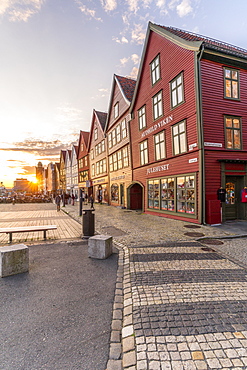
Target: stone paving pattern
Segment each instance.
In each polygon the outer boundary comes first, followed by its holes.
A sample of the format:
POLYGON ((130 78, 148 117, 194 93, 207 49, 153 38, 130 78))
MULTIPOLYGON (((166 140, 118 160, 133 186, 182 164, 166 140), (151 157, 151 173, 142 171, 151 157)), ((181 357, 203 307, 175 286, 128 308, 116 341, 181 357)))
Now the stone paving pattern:
MULTIPOLYGON (((188 232, 188 226, 193 226, 186 222, 157 217, 106 206, 96 205, 96 231, 102 234, 115 231, 114 241, 120 250, 119 271, 113 314, 111 345, 107 370, 127 369, 132 370, 169 370, 232 369, 239 370, 247 369, 247 231, 246 224, 239 230, 226 226, 225 228, 202 225, 195 233, 188 232), (122 355, 119 354, 120 340, 122 347, 122 355), (206 246, 209 239, 210 247, 206 246), (216 242, 221 240, 222 244, 216 242)), ((78 217, 73 210, 68 212, 74 217, 78 217)))
MULTIPOLYGON (((127 210, 95 204, 95 224, 97 233, 113 235, 115 245, 119 250, 119 261, 113 310, 111 341, 107 370, 172 370, 229 369, 242 370, 247 368, 247 237, 246 222, 241 229, 232 228, 228 225, 224 227, 212 227, 204 225, 196 229, 196 233, 189 233, 187 227, 192 225, 188 222, 178 221, 127 210), (222 244, 217 243, 221 239, 222 244)), ((78 207, 66 206, 63 211, 79 222, 80 227, 83 218, 78 216, 78 207)))

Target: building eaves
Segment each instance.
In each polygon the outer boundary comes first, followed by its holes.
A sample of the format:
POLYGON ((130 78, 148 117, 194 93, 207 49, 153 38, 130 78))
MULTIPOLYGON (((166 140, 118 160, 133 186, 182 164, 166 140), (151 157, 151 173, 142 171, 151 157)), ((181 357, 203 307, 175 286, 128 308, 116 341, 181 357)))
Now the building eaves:
POLYGON ((213 49, 214 50, 228 54, 240 57, 247 59, 247 50, 227 43, 222 41, 221 41, 208 37, 197 34, 183 30, 169 26, 170 27, 162 26, 158 26, 185 40, 194 42, 199 41, 203 42, 205 48, 213 49))

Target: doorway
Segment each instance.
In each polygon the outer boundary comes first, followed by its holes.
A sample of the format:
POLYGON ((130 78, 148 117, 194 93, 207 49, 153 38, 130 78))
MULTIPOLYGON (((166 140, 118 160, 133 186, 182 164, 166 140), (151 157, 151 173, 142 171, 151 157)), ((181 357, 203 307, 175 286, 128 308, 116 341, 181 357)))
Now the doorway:
POLYGON ((226 176, 226 191, 225 212, 225 219, 228 220, 240 219, 244 219, 244 206, 242 202, 241 204, 241 189, 243 189, 244 185, 244 176, 226 176))
POLYGON ((142 210, 143 206, 143 189, 141 185, 137 183, 135 183, 129 188, 130 206, 129 208, 133 210, 142 210))

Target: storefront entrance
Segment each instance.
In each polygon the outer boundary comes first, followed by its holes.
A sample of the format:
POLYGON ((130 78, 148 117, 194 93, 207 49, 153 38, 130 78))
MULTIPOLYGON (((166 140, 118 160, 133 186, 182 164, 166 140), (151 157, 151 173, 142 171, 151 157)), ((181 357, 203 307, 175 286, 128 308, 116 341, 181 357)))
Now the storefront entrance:
POLYGON ((243 189, 244 185, 244 176, 226 176, 226 192, 225 213, 225 219, 228 220, 240 219, 244 219, 244 206, 245 204, 241 202, 241 190, 243 189))

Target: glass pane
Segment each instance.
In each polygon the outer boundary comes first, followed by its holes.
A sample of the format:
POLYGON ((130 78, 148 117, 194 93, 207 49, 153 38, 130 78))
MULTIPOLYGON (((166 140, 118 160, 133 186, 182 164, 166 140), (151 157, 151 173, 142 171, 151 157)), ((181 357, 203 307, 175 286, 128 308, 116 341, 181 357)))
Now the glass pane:
POLYGON ((176 87, 176 81, 173 81, 171 87, 172 85, 172 89, 173 91, 176 87))
POLYGON ((176 125, 177 126, 173 126, 173 135, 177 135, 178 133, 178 126, 176 125))
POLYGON ((238 130, 234 130, 234 148, 236 149, 240 149, 240 131, 238 130))
POLYGON ((232 123, 232 119, 228 118, 226 118, 226 127, 232 127, 233 121, 232 123))
POLYGON ((165 144, 163 141, 160 146, 160 156, 161 158, 165 158, 165 144))
POLYGON ((226 183, 226 204, 235 204, 235 184, 230 182, 228 183, 226 183))
POLYGON ((178 201, 177 204, 177 211, 180 212, 185 212, 186 210, 185 202, 182 202, 178 201))
POLYGON ((185 180, 184 182, 185 178, 183 177, 178 177, 177 180, 177 187, 180 188, 184 188, 185 186, 185 180))
POLYGON ((190 190, 186 190, 186 194, 185 197, 186 195, 186 200, 187 200, 191 201, 195 199, 195 194, 194 189, 190 190))
POLYGON ((167 179, 162 179, 161 182, 161 188, 163 189, 167 189, 168 183, 167 184, 167 179))
POLYGON ((227 130, 226 131, 226 137, 227 139, 226 138, 227 142, 227 148, 233 148, 232 132, 233 131, 229 129, 227 130))
POLYGON ((180 145, 181 153, 187 152, 186 151, 186 146, 185 133, 181 135, 180 136, 180 145))
POLYGON ((172 93, 172 103, 173 107, 177 105, 177 99, 176 90, 173 90, 172 93))
POLYGON ((240 121, 237 119, 233 119, 233 127, 235 128, 239 128, 240 126, 240 121))
POLYGON ((226 80, 225 82, 226 96, 227 97, 231 97, 231 84, 230 80, 226 80))
POLYGON ((162 200, 161 205, 161 209, 166 210, 168 209, 168 204, 166 200, 162 200))
POLYGON ((166 208, 170 211, 174 211, 174 201, 172 200, 171 202, 171 200, 167 202, 168 208, 166 208))
POLYGON ((189 188, 194 188, 194 176, 190 176, 186 177, 186 187, 189 188))
POLYGON ((182 102, 183 98, 182 89, 182 85, 178 87, 177 92, 178 104, 182 102))
POLYGON ((227 69, 225 69, 225 77, 230 78, 231 76, 231 71, 227 69))
POLYGON ((238 96, 238 82, 234 81, 232 81, 232 90, 233 98, 236 98, 237 100, 238 96))
POLYGON ((181 133, 185 131, 185 123, 183 122, 182 121, 179 125, 179 132, 181 133))
POLYGON ((238 71, 232 71, 232 79, 237 80, 238 78, 238 71))
POLYGON ((179 154, 179 143, 178 136, 175 136, 174 139, 174 152, 175 156, 177 154, 179 154))
POLYGON ((195 213, 195 208, 194 203, 190 202, 186 204, 186 213, 193 214, 195 213))

